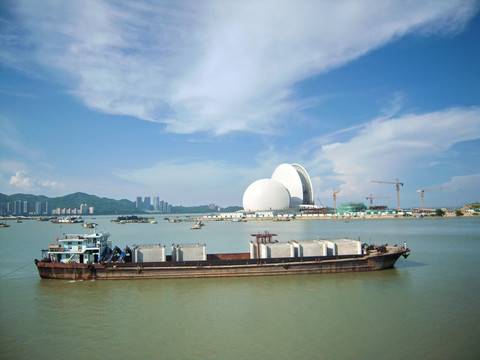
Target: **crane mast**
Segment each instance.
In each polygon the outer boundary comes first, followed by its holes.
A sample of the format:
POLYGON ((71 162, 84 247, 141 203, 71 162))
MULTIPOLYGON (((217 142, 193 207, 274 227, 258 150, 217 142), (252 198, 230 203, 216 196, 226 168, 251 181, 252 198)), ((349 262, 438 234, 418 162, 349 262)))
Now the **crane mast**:
POLYGON ((341 191, 339 190, 333 190, 333 194, 334 208, 334 215, 336 212, 336 195, 341 191))
POLYGON ((415 191, 421 193, 422 211, 424 211, 424 192, 426 191, 435 190, 439 190, 443 189, 440 187, 438 187, 436 188, 421 189, 415 191))
POLYGON ((397 197, 397 211, 401 211, 400 202, 400 186, 403 186, 404 184, 405 183, 400 183, 397 178, 395 182, 382 181, 376 180, 372 180, 371 182, 388 184, 392 184, 396 185, 397 197))

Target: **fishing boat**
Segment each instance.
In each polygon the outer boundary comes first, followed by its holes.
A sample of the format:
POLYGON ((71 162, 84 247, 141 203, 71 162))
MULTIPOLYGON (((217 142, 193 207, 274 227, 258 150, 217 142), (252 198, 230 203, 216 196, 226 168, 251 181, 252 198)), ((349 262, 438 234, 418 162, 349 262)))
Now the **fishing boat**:
POLYGON ((400 256, 408 257, 410 251, 407 247, 367 245, 353 239, 331 239, 279 242, 273 239, 277 235, 266 232, 251 235, 256 239, 250 242, 250 252, 207 254, 206 245, 196 244, 171 244, 171 255, 166 255, 166 247, 161 245, 135 245, 122 250, 109 241, 109 233, 78 234, 66 235, 42 252, 43 260, 34 260, 41 278, 50 279, 80 280, 143 279, 196 278, 246 276, 254 276, 331 273, 371 271, 393 268, 400 256))

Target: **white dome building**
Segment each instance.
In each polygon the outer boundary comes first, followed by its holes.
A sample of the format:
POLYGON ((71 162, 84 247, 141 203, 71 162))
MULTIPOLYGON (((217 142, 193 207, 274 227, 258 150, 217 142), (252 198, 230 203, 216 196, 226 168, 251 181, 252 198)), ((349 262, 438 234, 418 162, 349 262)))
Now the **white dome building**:
POLYGON ((270 179, 260 179, 249 185, 244 194, 243 199, 243 206, 245 211, 279 210, 288 209, 290 206, 290 195, 287 189, 280 182, 270 179))
POLYGON ((248 187, 243 196, 244 211, 282 210, 303 205, 313 205, 313 193, 311 181, 309 175, 303 167, 297 164, 282 164, 277 167, 272 175, 271 179, 265 179, 257 180, 248 187))

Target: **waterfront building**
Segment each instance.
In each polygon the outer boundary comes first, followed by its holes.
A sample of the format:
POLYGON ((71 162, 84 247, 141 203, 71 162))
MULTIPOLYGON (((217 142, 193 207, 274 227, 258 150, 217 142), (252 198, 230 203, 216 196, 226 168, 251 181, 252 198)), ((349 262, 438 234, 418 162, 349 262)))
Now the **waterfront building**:
POLYGON ((35 212, 34 210, 35 215, 41 215, 42 213, 42 202, 35 202, 35 212))
POLYGON ((138 209, 142 209, 143 207, 143 202, 141 197, 137 197, 136 200, 136 208, 138 209))
POLYGON ((23 205, 21 200, 16 200, 14 201, 14 205, 13 214, 16 215, 21 215, 22 213, 22 205, 23 205))
POLYGON ((154 211, 159 211, 159 198, 158 196, 154 196, 153 201, 153 205, 154 211))
POLYGON ((149 211, 151 210, 151 201, 150 197, 144 197, 144 210, 149 211))
POLYGON ((79 213, 82 214, 87 214, 88 212, 88 208, 86 204, 82 204, 80 205, 80 209, 79 213))

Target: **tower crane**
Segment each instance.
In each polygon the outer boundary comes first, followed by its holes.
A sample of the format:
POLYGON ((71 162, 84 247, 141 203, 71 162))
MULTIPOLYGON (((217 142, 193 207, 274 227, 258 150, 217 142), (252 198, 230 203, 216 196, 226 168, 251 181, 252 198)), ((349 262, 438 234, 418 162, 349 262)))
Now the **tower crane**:
POLYGON ((373 199, 376 199, 387 198, 389 197, 379 196, 375 196, 372 194, 369 195, 371 196, 367 196, 366 199, 366 200, 370 200, 370 207, 374 206, 373 205, 373 199))
POLYGON ((381 183, 390 184, 394 184, 396 185, 397 197, 397 210, 399 211, 401 210, 400 205, 400 185, 403 186, 404 184, 405 183, 400 183, 397 177, 396 182, 391 182, 383 181, 373 180, 370 182, 381 183))
POLYGON ((336 195, 341 191, 339 190, 333 190, 333 194, 334 208, 334 215, 336 212, 336 195))
POLYGON ((420 192, 421 194, 422 208, 422 212, 424 209, 424 192, 426 191, 435 190, 439 190, 443 189, 440 187, 438 187, 436 188, 421 189, 415 191, 417 192, 420 192))
POLYGON ((319 200, 321 199, 317 197, 317 199, 321 206, 322 207, 324 208, 325 207, 321 200, 319 200))

